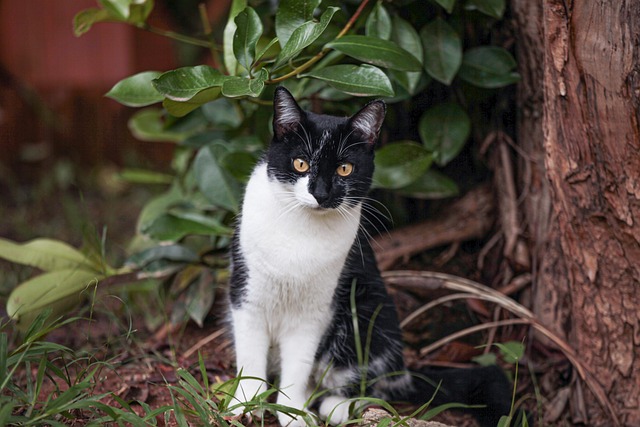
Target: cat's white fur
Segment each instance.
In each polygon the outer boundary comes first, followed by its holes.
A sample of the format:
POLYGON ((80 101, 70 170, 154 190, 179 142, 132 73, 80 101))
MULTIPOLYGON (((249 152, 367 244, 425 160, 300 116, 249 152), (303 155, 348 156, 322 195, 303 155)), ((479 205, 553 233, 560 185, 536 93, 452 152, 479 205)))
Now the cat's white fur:
MULTIPOLYGON (((255 169, 248 183, 243 204, 239 240, 247 271, 246 293, 240 308, 231 308, 238 367, 244 377, 267 378, 268 353, 274 354, 281 365, 274 368, 280 373, 278 404, 304 410, 310 395, 308 389, 318 345, 332 318, 331 304, 341 271, 358 231, 361 211, 361 204, 340 209, 322 210, 307 188, 308 178, 300 178, 294 186, 268 177, 266 163, 255 169)), ((235 398, 242 403, 251 399, 267 389, 263 380, 241 379, 235 398)), ((348 405, 338 405, 331 418, 333 423, 347 420, 348 405)), ((339 402, 337 397, 325 400, 320 409, 320 414, 326 417, 339 402)), ((305 425, 304 420, 297 418, 292 420, 288 415, 278 413, 281 425, 305 425)))

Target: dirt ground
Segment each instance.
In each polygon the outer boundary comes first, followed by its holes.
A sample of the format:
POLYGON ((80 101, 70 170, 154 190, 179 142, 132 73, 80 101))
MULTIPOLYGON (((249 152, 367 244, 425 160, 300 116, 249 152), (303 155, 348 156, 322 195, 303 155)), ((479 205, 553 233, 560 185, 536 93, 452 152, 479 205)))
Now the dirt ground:
MULTIPOLYGON (((174 404, 170 386, 178 384, 177 369, 186 369, 201 382, 202 377, 198 361, 201 354, 210 384, 221 383, 235 376, 232 344, 226 331, 224 289, 219 289, 214 306, 201 329, 193 321, 171 326, 167 319, 171 302, 161 300, 151 301, 134 288, 121 287, 110 289, 100 289, 92 306, 82 307, 78 314, 86 318, 51 333, 46 339, 68 347, 81 354, 90 356, 85 363, 107 362, 97 375, 99 379, 91 391, 94 396, 109 392, 127 402, 141 402, 153 408, 174 404)), ((153 189, 126 188, 115 194, 103 189, 61 191, 54 189, 43 195, 23 193, 34 189, 15 189, 4 195, 4 221, 0 222, 0 236, 20 241, 40 236, 61 239, 77 246, 82 240, 81 228, 89 224, 96 230, 104 230, 107 226, 108 246, 112 264, 117 265, 125 255, 127 243, 134 234, 137 215, 142 205, 153 193, 153 189)), ((434 318, 425 319, 405 331, 407 344, 406 359, 410 367, 418 367, 427 363, 461 367, 483 352, 475 347, 480 341, 457 341, 446 346, 427 361, 419 357, 418 350, 421 346, 474 321, 477 311, 464 302, 447 306, 434 314, 434 318)), ((442 269, 449 272, 470 275, 479 274, 468 269, 468 265, 474 265, 480 245, 473 243, 461 247, 442 269)), ((0 267, 4 279, 0 291, 0 317, 6 317, 5 302, 11 287, 25 279, 29 272, 3 262, 0 267)), ((407 292, 393 292, 401 319, 419 307, 425 299, 438 296, 415 295, 407 292)), ((429 254, 412 259, 406 267, 419 269, 428 264, 432 267, 445 249, 439 249, 429 254)), ((437 419, 447 424, 462 426, 475 424, 469 417, 442 413, 437 419)), ((50 383, 43 393, 65 385, 50 383)), ((133 403, 131 408, 142 413, 144 408, 138 403, 133 403)), ((266 425, 277 424, 273 416, 265 419, 266 425)), ((105 397, 105 403, 116 404, 114 397, 105 397)), ((519 339, 519 331, 513 331, 513 339, 519 339)), ((82 425, 82 419, 77 419, 72 425, 82 425)), ((17 378, 24 377, 26 372, 17 372, 17 378)), ((164 419, 158 419, 159 424, 164 426, 164 419)))

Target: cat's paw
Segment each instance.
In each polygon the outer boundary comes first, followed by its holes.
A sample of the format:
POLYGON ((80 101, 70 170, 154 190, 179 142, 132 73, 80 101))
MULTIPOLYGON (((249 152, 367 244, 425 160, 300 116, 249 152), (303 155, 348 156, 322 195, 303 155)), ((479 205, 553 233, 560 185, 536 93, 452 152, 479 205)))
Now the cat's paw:
POLYGON ((344 423, 349 420, 350 400, 340 396, 330 395, 323 399, 321 403, 318 411, 321 418, 331 425, 338 425, 344 423))

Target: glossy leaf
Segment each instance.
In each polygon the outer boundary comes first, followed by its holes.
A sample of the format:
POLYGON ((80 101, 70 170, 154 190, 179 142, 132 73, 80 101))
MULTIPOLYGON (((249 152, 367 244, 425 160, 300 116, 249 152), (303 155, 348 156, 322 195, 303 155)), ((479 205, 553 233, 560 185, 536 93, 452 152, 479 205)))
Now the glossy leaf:
POLYGON ((215 205, 233 212, 237 212, 239 205, 239 198, 241 193, 240 184, 220 166, 212 151, 208 146, 200 150, 196 156, 194 163, 194 170, 198 187, 208 201, 215 205))
POLYGON ((154 262, 164 260, 181 263, 193 263, 199 261, 199 256, 190 249, 184 246, 176 244, 164 245, 157 246, 144 250, 133 255, 126 261, 125 265, 131 268, 143 268, 147 265, 154 262))
POLYGON ((261 69, 259 73, 253 78, 248 78, 236 76, 225 81, 222 87, 222 94, 226 97, 230 98, 247 96, 256 98, 260 96, 264 87, 264 83, 268 77, 268 73, 265 69, 261 69))
POLYGON ((115 84, 110 91, 104 95, 115 100, 122 104, 132 107, 140 107, 149 105, 160 102, 164 99, 163 95, 158 92, 153 85, 152 81, 159 77, 163 73, 155 71, 148 71, 133 75, 122 80, 115 84))
MULTIPOLYGON (((452 13, 454 7, 456 2, 456 0, 434 0, 434 1, 449 13, 452 13)), ((481 0, 479 1, 483 1, 485 0, 481 0)))
MULTIPOLYGON (((208 122, 217 128, 228 129, 237 128, 242 122, 242 117, 238 109, 231 100, 221 97, 221 98, 212 102, 203 105, 202 110, 204 116, 208 122)), ((215 138, 209 138, 210 141, 215 138)))
POLYGON ((191 67, 184 67, 163 73, 157 79, 153 80, 153 84, 157 91, 169 99, 180 102, 184 102, 192 100, 198 94, 208 89, 219 88, 231 77, 222 74, 217 70, 211 67, 204 65, 191 67))
POLYGON ((32 319, 46 308, 51 306, 59 314, 79 303, 84 293, 90 294, 90 287, 96 285, 104 276, 95 272, 74 268, 47 272, 22 283, 12 291, 8 299, 6 308, 8 316, 24 325, 27 319, 32 319))
POLYGON ((462 43, 460 37, 452 27, 447 22, 440 18, 436 18, 421 29, 420 36, 422 40, 424 56, 424 69, 430 76, 444 84, 450 85, 458 70, 461 64, 462 58, 462 43))
POLYGON ((369 15, 365 23, 365 35, 372 37, 386 40, 390 40, 392 28, 390 15, 381 2, 378 2, 375 7, 369 15))
POLYGON ((176 183, 170 187, 167 191, 153 198, 145 204, 138 218, 137 230, 140 232, 147 229, 158 217, 166 213, 174 206, 184 201, 186 197, 181 188, 181 184, 176 183))
POLYGON ((503 17, 506 6, 506 0, 466 0, 465 8, 469 10, 477 10, 482 13, 497 19, 499 19, 503 17))
POLYGON ((113 16, 121 20, 126 20, 129 16, 129 8, 133 1, 134 0, 99 0, 99 3, 113 16))
POLYGON ((359 60, 378 66, 404 71, 420 71, 423 65, 411 54, 391 41, 379 39, 372 37, 356 35, 348 35, 327 44, 326 47, 334 49, 359 60))
POLYGON ((247 0, 232 0, 227 23, 223 32, 223 61, 228 74, 233 76, 237 74, 237 60, 234 51, 234 38, 237 28, 235 21, 236 16, 247 7, 247 0))
POLYGON ((167 213, 160 216, 147 227, 143 232, 154 239, 162 241, 177 241, 188 235, 230 235, 231 231, 217 222, 202 215, 176 212, 178 213, 167 213))
POLYGON ((443 103, 431 108, 424 113, 420 120, 418 130, 423 143, 426 149, 433 153, 434 159, 438 165, 443 166, 450 162, 460 151, 464 145, 470 133, 471 124, 468 116, 464 110, 456 103, 443 103))
POLYGON ((255 57, 257 43, 263 31, 263 27, 260 18, 253 8, 247 7, 235 17, 236 29, 233 40, 233 51, 238 62, 248 71, 250 71, 255 57))
POLYGON ((241 182, 247 182, 250 175, 256 162, 256 158, 251 154, 245 151, 239 151, 235 152, 232 152, 223 157, 221 164, 224 168, 227 171, 236 179, 241 182))
POLYGON ((514 71, 517 65, 515 60, 509 52, 501 47, 493 46, 483 46, 470 49, 465 52, 462 65, 459 71, 459 77, 468 82, 479 87, 486 88, 500 88, 517 82, 520 78, 519 74, 514 71))
POLYGON ((319 22, 311 21, 305 22, 296 28, 291 34, 275 62, 274 68, 278 68, 285 64, 295 57, 304 49, 320 37, 327 27, 335 14, 340 8, 334 7, 330 7, 321 15, 319 22))
POLYGON ((135 113, 129 121, 128 126, 132 133, 136 138, 144 141, 161 142, 179 142, 190 136, 190 132, 182 132, 169 129, 165 129, 163 118, 164 114, 161 109, 152 108, 148 108, 135 113))
POLYGON ((397 142, 384 146, 376 152, 375 163, 375 170, 373 178, 373 186, 378 188, 395 189, 405 187, 423 175, 430 166, 432 161, 432 155, 420 145, 413 142, 397 142))
POLYGON ((394 92, 388 77, 378 68, 366 64, 360 66, 343 64, 328 67, 310 72, 306 76, 318 79, 324 81, 334 88, 351 95, 358 96, 393 96, 394 92))
POLYGON ((89 31, 94 24, 107 21, 111 19, 111 16, 106 9, 91 8, 90 9, 86 9, 76 14, 73 20, 73 25, 74 35, 78 37, 89 31))
POLYGON ((175 101, 169 98, 165 98, 162 105, 173 117, 183 117, 202 106, 210 102, 220 98, 222 87, 211 87, 200 92, 188 101, 182 102, 175 101))
POLYGON ((92 8, 83 10, 74 16, 73 25, 75 35, 79 36, 87 32, 95 23, 112 21, 121 22, 127 22, 134 25, 140 25, 145 23, 154 6, 153 0, 138 1, 130 0, 99 0, 103 8, 92 8))
POLYGON ((96 271, 96 266, 94 266, 86 256, 76 249, 65 243, 60 241, 40 238, 29 241, 25 243, 19 243, 6 239, 0 238, 0 257, 11 262, 34 267, 46 271, 51 271, 69 269, 79 269, 89 271, 96 271))
POLYGON ((187 290, 185 297, 186 310, 190 318, 196 322, 202 328, 204 321, 214 302, 216 287, 214 283, 214 278, 211 270, 203 268, 199 277, 187 290))
MULTIPOLYGON (((402 48, 413 55, 422 63, 424 54, 421 40, 419 34, 410 23, 394 14, 391 40, 397 43, 402 48)), ((392 74, 411 95, 415 94, 422 75, 422 71, 410 72, 392 71, 392 74)))
POLYGON ((283 0, 279 2, 275 18, 275 30, 280 44, 283 48, 288 42, 291 36, 299 27, 308 22, 313 20, 313 16, 315 9, 320 5, 320 0, 283 0))
POLYGON ((428 169, 424 174, 408 185, 399 189, 399 193, 409 197, 421 199, 439 199, 453 197, 459 195, 459 189, 456 183, 451 179, 445 175, 433 169, 428 169))

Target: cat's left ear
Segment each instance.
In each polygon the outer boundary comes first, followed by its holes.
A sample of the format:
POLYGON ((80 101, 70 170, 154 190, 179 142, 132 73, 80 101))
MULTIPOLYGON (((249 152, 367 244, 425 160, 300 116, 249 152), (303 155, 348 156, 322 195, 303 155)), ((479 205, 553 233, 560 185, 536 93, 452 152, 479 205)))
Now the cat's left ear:
POLYGON ((365 141, 372 147, 375 145, 386 114, 386 104, 381 100, 374 100, 365 105, 362 109, 352 116, 349 120, 349 124, 351 128, 361 134, 365 141))

